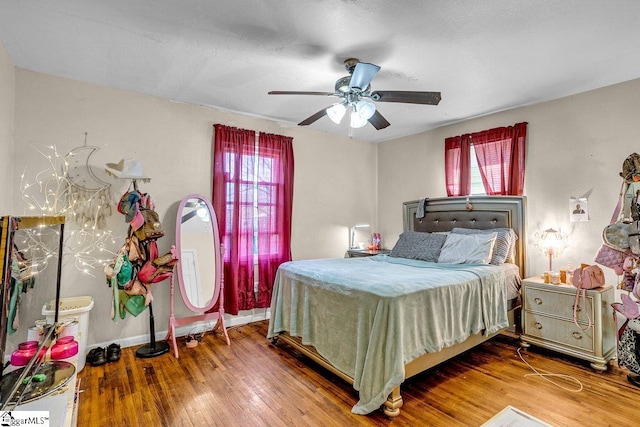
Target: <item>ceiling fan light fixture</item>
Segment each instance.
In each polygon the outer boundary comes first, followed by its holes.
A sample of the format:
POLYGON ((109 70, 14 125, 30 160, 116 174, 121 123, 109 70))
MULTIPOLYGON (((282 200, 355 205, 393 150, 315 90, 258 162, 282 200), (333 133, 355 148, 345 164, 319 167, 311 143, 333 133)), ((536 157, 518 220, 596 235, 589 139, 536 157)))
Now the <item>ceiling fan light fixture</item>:
POLYGON ((365 126, 368 122, 368 120, 362 117, 357 111, 353 110, 350 115, 350 127, 353 128, 360 128, 365 126))
POLYGON ((327 116, 336 124, 340 123, 346 112, 346 106, 342 103, 337 103, 326 109, 327 116))
POLYGON ((365 101, 361 100, 356 102, 354 106, 354 110, 359 116, 365 120, 367 120, 373 116, 376 110, 375 104, 365 101))

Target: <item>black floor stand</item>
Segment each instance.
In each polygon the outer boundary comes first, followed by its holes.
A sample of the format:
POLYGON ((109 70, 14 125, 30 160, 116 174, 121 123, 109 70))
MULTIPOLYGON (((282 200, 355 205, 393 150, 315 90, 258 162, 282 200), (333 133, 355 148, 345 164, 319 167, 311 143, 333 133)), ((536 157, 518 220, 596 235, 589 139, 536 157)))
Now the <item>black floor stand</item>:
POLYGON ((136 357, 145 358, 149 358, 159 356, 168 352, 170 348, 169 343, 165 341, 156 342, 155 336, 155 332, 154 317, 152 307, 152 303, 149 303, 150 323, 150 343, 142 346, 137 349, 135 353, 136 357))

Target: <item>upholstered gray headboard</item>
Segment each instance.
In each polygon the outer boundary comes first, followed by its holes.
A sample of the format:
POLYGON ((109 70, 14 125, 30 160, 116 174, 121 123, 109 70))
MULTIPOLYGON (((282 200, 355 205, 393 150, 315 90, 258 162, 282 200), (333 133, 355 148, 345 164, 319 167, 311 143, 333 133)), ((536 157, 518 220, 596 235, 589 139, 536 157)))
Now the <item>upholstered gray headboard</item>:
POLYGON ((520 274, 522 278, 526 277, 526 225, 525 221, 526 201, 525 196, 472 196, 468 197, 453 197, 428 199, 425 205, 425 214, 423 218, 416 218, 416 213, 420 204, 420 200, 405 202, 403 208, 404 230, 410 230, 422 232, 448 231, 456 227, 483 229, 506 227, 514 229, 518 236, 515 258, 515 263, 520 267, 520 274))

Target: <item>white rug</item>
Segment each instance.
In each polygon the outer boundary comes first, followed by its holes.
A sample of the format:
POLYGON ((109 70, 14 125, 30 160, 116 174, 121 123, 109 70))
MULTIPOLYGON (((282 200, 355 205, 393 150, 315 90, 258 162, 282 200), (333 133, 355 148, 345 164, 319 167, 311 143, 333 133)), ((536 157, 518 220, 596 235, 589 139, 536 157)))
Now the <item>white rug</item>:
POLYGON ((489 420, 480 427, 552 427, 551 425, 544 422, 520 410, 509 405, 502 410, 489 420))

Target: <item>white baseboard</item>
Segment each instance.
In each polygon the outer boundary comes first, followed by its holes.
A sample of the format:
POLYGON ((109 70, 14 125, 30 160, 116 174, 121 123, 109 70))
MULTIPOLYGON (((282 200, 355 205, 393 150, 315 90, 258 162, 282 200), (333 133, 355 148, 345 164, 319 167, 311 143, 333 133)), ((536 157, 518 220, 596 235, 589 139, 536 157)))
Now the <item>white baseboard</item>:
MULTIPOLYGON (((260 309, 241 311, 238 316, 225 315, 225 325, 227 328, 244 325, 253 322, 270 319, 270 309, 260 309)), ((178 337, 186 336, 190 333, 196 333, 205 331, 209 331, 215 326, 215 322, 195 322, 195 323, 177 328, 176 335, 178 337)), ((150 339, 149 335, 139 335, 119 340, 116 342, 123 348, 149 344, 150 339)), ((161 331, 156 331, 155 336, 156 341, 165 341, 169 330, 163 330, 161 331)), ((93 348, 101 347, 105 348, 112 343, 95 343, 86 349, 87 352, 93 348)))

